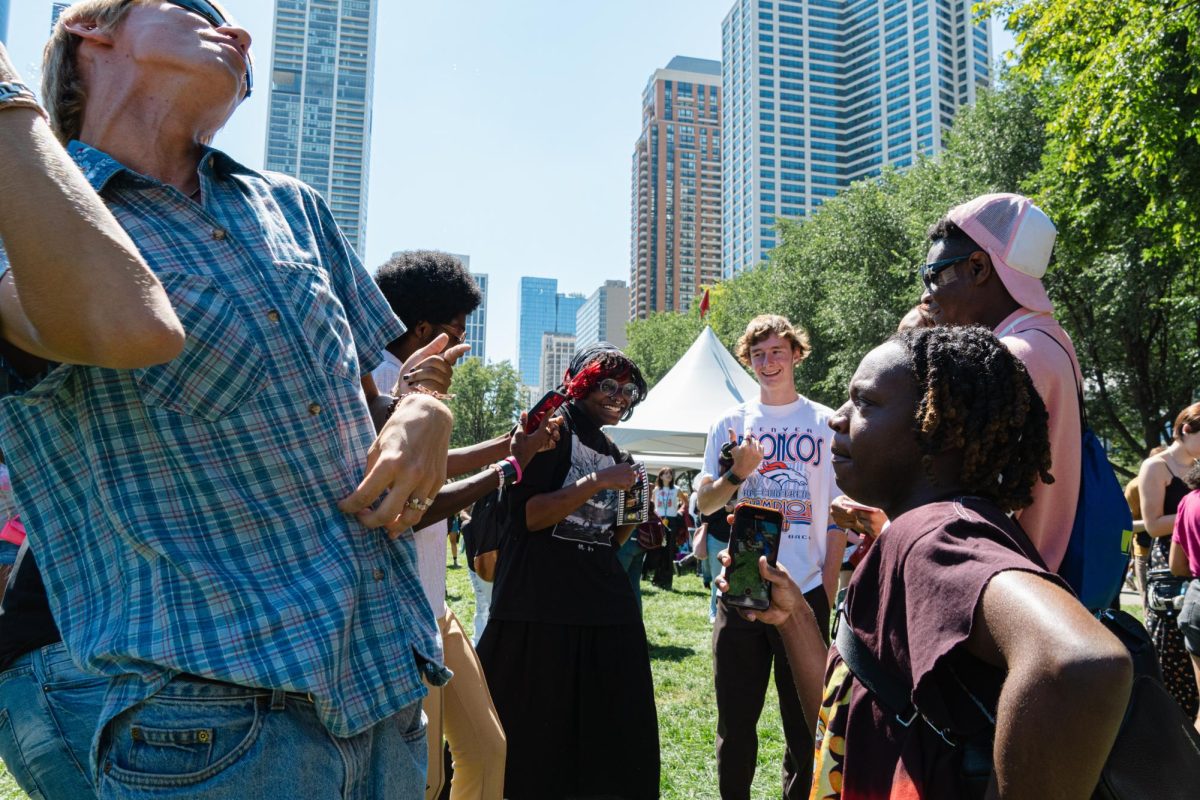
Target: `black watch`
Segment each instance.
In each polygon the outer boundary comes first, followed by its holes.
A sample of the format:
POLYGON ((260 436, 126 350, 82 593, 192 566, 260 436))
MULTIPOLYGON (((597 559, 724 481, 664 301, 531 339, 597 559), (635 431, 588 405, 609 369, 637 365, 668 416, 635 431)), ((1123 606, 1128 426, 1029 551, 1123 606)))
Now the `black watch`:
POLYGON ((722 476, 727 482, 734 486, 737 486, 743 483, 745 479, 737 476, 731 467, 722 476))

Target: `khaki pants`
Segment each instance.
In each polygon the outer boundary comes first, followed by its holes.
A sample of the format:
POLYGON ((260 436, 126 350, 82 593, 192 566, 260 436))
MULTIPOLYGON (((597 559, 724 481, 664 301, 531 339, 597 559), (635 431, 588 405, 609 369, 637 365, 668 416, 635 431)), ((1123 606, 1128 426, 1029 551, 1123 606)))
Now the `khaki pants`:
POLYGON ((453 767, 450 796, 452 800, 502 800, 506 751, 505 735, 492 701, 480 663, 470 640, 453 612, 448 610, 439 620, 446 664, 455 675, 445 687, 431 688, 423 703, 428 722, 427 735, 428 763, 426 800, 433 800, 441 794, 445 781, 443 762, 443 732, 451 752, 453 767))

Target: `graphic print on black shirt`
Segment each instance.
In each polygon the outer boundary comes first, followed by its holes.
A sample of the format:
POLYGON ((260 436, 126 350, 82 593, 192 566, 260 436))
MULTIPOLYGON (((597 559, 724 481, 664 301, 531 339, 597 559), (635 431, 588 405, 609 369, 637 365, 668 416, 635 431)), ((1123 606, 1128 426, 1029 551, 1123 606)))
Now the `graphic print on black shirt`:
MULTIPOLYGON (((615 490, 606 489, 597 493, 555 526, 552 535, 556 538, 577 542, 584 545, 612 546, 613 528, 616 522, 618 494, 615 490)), ((584 444, 579 436, 571 436, 571 463, 562 487, 572 486, 583 477, 615 465, 616 461, 612 455, 599 452, 584 444)))

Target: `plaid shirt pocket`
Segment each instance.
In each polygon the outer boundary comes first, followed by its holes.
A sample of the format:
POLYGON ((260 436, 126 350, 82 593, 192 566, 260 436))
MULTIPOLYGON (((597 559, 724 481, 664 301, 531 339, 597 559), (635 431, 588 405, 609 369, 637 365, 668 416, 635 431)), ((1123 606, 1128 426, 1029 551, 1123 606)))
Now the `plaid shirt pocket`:
POLYGON ((274 266, 296 315, 315 366, 330 374, 357 383, 359 379, 359 361, 354 338, 345 308, 334 289, 325 268, 315 265, 290 261, 275 261, 274 266))
POLYGON ((143 403, 214 422, 233 412, 266 385, 266 363, 250 330, 238 309, 211 278, 180 273, 159 273, 160 278, 184 327, 187 337, 183 352, 170 362, 133 371, 143 403))

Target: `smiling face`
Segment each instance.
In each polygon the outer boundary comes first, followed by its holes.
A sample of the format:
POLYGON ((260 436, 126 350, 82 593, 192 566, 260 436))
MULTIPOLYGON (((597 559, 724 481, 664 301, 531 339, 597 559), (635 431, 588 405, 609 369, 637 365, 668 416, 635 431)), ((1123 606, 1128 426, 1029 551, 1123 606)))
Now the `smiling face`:
POLYGON ((881 508, 894 518, 893 510, 902 507, 917 487, 928 483, 914 425, 914 418, 919 398, 917 387, 909 370, 904 349, 898 343, 888 342, 867 353, 850 382, 850 397, 829 421, 834 434, 830 450, 839 488, 856 501, 881 508))
POLYGON ((794 369, 801 357, 794 351, 791 341, 772 332, 769 336, 750 346, 749 351, 750 365, 760 385, 765 392, 794 391, 794 369))
MULTIPOLYGON (((581 399, 577 404, 597 426, 618 424, 632 402, 622 391, 618 390, 611 396, 597 386, 581 399)), ((619 386, 623 386, 629 379, 628 375, 616 377, 619 386)))

